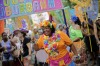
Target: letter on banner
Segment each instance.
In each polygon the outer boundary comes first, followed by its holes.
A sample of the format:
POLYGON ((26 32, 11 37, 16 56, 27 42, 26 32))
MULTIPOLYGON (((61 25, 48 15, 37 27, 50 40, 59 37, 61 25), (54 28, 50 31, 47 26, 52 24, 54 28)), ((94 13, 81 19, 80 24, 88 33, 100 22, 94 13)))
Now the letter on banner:
POLYGON ((32 3, 26 3, 26 6, 27 12, 32 12, 32 3))
POLYGON ((14 14, 18 14, 19 12, 18 5, 13 5, 12 8, 12 13, 14 14))
POLYGON ((0 7, 0 18, 2 18, 4 16, 5 12, 5 8, 1 6, 0 7))
POLYGON ((10 16, 12 14, 12 10, 11 10, 10 6, 6 7, 5 6, 6 16, 10 16))
POLYGON ((36 11, 40 9, 40 5, 38 1, 34 1, 33 3, 33 7, 34 11, 36 11))
POLYGON ((20 13, 21 13, 25 12, 24 8, 25 10, 25 6, 23 2, 22 4, 19 5, 20 13))
POLYGON ((10 4, 10 0, 3 0, 4 6, 9 6, 10 4))
POLYGON ((53 0, 48 0, 48 4, 49 8, 54 8, 55 6, 55 1, 53 0))
POLYGON ((18 2, 18 0, 12 0, 12 4, 17 4, 18 2))
POLYGON ((20 3, 24 2, 24 0, 18 0, 19 4, 20 3))
POLYGON ((42 10, 45 9, 46 9, 46 0, 40 0, 40 5, 42 10))

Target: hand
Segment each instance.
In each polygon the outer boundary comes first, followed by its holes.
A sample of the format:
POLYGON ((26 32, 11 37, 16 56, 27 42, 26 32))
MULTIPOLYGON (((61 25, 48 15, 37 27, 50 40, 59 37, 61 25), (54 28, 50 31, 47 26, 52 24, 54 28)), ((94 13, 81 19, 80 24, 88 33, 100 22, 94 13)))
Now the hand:
POLYGON ((99 40, 97 44, 100 44, 100 42, 99 40))

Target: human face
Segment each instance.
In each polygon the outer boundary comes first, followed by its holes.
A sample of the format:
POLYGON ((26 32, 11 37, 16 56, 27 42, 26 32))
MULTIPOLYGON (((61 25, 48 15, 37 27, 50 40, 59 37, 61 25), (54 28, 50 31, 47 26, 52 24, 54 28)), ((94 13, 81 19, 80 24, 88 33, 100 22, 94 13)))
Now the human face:
POLYGON ((39 32, 37 31, 39 30, 35 29, 33 30, 34 34, 37 34, 39 32))
POLYGON ((44 33, 46 36, 50 36, 51 35, 51 31, 50 27, 44 27, 44 33))
POLYGON ((4 33, 2 37, 4 39, 8 38, 7 37, 7 33, 4 33))
POLYGON ((63 26, 61 25, 59 25, 59 29, 62 31, 63 30, 63 26))
POLYGON ((18 35, 16 35, 20 38, 23 36, 21 32, 18 32, 18 35))

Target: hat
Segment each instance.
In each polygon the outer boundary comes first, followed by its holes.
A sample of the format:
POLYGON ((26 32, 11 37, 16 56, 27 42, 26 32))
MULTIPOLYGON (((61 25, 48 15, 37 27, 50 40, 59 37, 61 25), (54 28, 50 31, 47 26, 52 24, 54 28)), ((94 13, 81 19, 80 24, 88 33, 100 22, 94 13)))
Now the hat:
POLYGON ((29 31, 25 29, 21 28, 20 31, 21 32, 28 33, 29 31))
POLYGON ((77 21, 78 18, 75 16, 71 16, 71 20, 74 22, 77 21))
POLYGON ((12 32, 14 33, 12 34, 17 35, 18 33, 19 32, 21 31, 18 29, 12 32))

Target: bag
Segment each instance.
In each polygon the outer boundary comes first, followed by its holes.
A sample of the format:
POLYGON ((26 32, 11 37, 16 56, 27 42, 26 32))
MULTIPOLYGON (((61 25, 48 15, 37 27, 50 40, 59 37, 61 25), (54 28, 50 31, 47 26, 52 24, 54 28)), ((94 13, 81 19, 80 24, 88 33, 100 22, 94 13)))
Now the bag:
POLYGON ((10 54, 10 53, 4 53, 4 56, 8 61, 11 55, 10 54))

